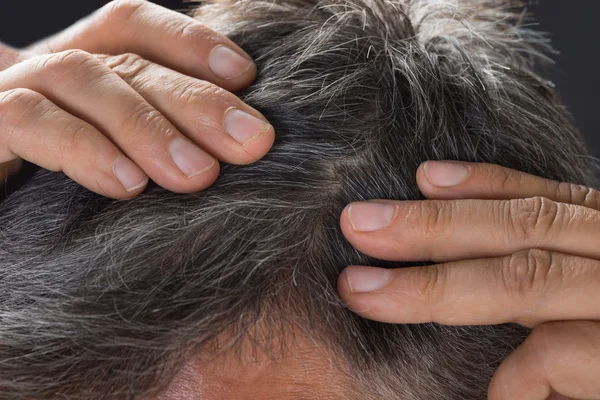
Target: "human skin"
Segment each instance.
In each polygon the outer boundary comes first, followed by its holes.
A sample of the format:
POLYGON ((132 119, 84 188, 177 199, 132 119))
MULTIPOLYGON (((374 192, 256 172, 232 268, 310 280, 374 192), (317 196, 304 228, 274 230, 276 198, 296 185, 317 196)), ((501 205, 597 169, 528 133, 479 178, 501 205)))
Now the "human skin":
MULTIPOLYGON (((384 274, 385 287, 372 293, 361 293, 360 287, 375 270, 351 266, 340 277, 340 292, 351 308, 364 317, 399 323, 436 322, 450 324, 481 324, 516 322, 534 328, 533 334, 500 368, 490 387, 490 399, 544 399, 553 391, 578 399, 598 399, 600 393, 596 379, 600 371, 598 314, 594 307, 598 302, 598 256, 593 239, 598 238, 598 193, 590 189, 545 180, 492 166, 470 164, 467 180, 456 185, 448 185, 453 176, 448 169, 438 174, 447 179, 444 184, 433 184, 435 164, 429 164, 429 181, 422 166, 418 174, 419 187, 428 198, 444 202, 396 202, 394 222, 379 232, 358 232, 349 223, 347 207, 342 216, 342 226, 349 240, 364 252, 380 258, 433 260, 448 263, 430 267, 406 269, 384 274), (403 207, 414 207, 413 222, 398 218, 403 207), (410 309, 411 315, 401 314, 410 309), (490 199, 501 200, 492 204, 490 199)), ((217 77, 204 76, 208 71, 190 63, 189 48, 196 49, 197 45, 187 43, 186 58, 171 50, 179 42, 162 42, 168 58, 115 29, 106 14, 155 8, 142 2, 120 1, 63 34, 31 48, 22 55, 26 60, 11 69, 12 76, 27 76, 32 58, 42 64, 49 59, 43 54, 83 48, 88 53, 114 54, 118 56, 93 56, 108 66, 173 126, 198 144, 212 136, 194 135, 194 127, 209 125, 202 118, 203 104, 210 106, 217 96, 195 104, 170 108, 173 85, 203 85, 210 81, 230 90, 238 89, 233 81, 219 82, 217 77), (148 62, 123 52, 141 54, 148 62), (95 43, 97 37, 110 40, 95 43), (189 80, 191 75, 204 81, 189 80), (175 69, 188 75, 176 75, 175 69)), ((10 136, 23 146, 22 157, 34 162, 41 156, 49 158, 37 161, 41 166, 62 169, 84 186, 114 198, 129 198, 143 191, 143 186, 128 193, 103 166, 112 164, 89 162, 135 151, 133 144, 109 145, 118 135, 97 128, 94 118, 84 119, 99 142, 86 148, 69 146, 61 129, 40 124, 39 131, 56 132, 56 138, 49 135, 43 151, 22 135, 10 136), (101 132, 109 141, 102 141, 96 133, 101 132), (52 143, 61 150, 53 153, 52 148, 52 143)), ((147 174, 157 174, 157 182, 174 191, 194 191, 208 185, 213 175, 200 174, 186 180, 148 167, 147 174)), ((175 25, 186 17, 147 12, 157 18, 126 18, 130 32, 156 29, 163 36, 163 26, 145 26, 144 22, 172 18, 175 25)), ((79 124, 82 116, 66 106, 60 109, 51 100, 54 88, 46 87, 45 99, 54 105, 47 110, 56 116, 63 111, 66 119, 79 124)), ((254 146, 265 141, 265 153, 274 134, 270 127, 265 135, 250 142, 254 146)), ((31 132, 18 125, 24 121, 9 118, 15 111, 4 107, 7 121, 15 121, 15 132, 31 132)), ((136 163, 152 166, 154 152, 145 152, 136 163)), ((87 55, 76 52, 64 54, 79 57, 82 64, 95 62, 87 55)), ((80 90, 93 103, 96 91, 80 90)), ((218 151, 232 141, 212 142, 218 151)), ((356 205, 351 216, 360 219, 360 208, 356 205)), ((251 69, 246 72, 250 83, 255 72, 251 69)), ((25 122, 38 120, 33 113, 25 122)), ((137 35, 140 40, 153 36, 137 35)), ((369 211, 368 220, 376 219, 369 211)))
POLYGON ((219 174, 219 161, 235 164, 246 164, 258 160, 271 148, 275 131, 262 115, 230 92, 247 87, 256 77, 256 66, 246 53, 227 38, 209 29, 194 19, 141 0, 117 0, 66 30, 20 52, 4 47, 0 52, 0 182, 19 165, 19 158, 53 171, 60 171, 94 192, 117 199, 129 198, 142 193, 149 179, 172 191, 186 193, 199 191, 211 185, 219 174))
MULTIPOLYGON (((374 257, 396 261, 429 260, 439 263, 434 265, 390 270, 364 266, 349 266, 340 276, 338 284, 339 293, 350 309, 364 317, 390 323, 437 323, 451 325, 482 325, 514 322, 533 329, 530 337, 501 364, 489 386, 489 400, 600 399, 600 290, 600 192, 583 186, 552 181, 495 165, 469 163, 428 161, 417 170, 417 184, 429 201, 370 201, 348 204, 341 216, 341 227, 347 238, 357 249, 374 257)), ((333 380, 338 394, 353 383, 339 370, 331 370, 321 358, 312 356, 321 352, 314 343, 302 342, 291 350, 309 357, 272 360, 245 355, 211 359, 193 358, 159 400, 170 400, 186 394, 191 398, 201 398, 209 393, 215 399, 225 399, 234 394, 241 399, 257 398, 257 394, 278 393, 274 398, 294 398, 296 388, 308 386, 312 392, 328 398, 333 380)))
POLYGON ((340 223, 345 236, 358 250, 377 258, 398 261, 431 260, 436 265, 389 270, 365 266, 350 266, 341 273, 337 289, 348 307, 363 317, 390 323, 422 323, 433 322, 450 325, 477 325, 517 323, 533 329, 527 340, 501 363, 489 387, 489 400, 542 400, 547 398, 592 400, 600 398, 600 202, 600 193, 592 188, 552 181, 495 165, 430 161, 418 167, 417 178, 419 189, 429 200, 400 202, 379 200, 349 204, 343 211, 340 223))
POLYGON ((231 344, 236 336, 230 332, 223 332, 210 349, 203 349, 198 355, 191 357, 167 388, 151 400, 179 400, 183 399, 222 400, 254 400, 259 399, 272 400, 340 400, 362 398, 355 395, 360 392, 360 387, 353 381, 350 367, 339 360, 325 348, 309 337, 297 325, 291 324, 285 328, 285 343, 280 342, 280 337, 268 335, 269 326, 260 327, 266 340, 256 336, 243 339, 235 345, 236 350, 231 350, 231 344))

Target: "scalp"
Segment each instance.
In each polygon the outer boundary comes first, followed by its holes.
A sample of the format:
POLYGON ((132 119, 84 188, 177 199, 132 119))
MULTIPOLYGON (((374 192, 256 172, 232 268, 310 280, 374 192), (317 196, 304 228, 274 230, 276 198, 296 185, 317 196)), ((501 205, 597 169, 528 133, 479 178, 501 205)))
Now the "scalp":
MULTIPOLYGON (((255 59, 260 72, 255 82, 239 96, 266 116, 278 133, 272 151, 259 162, 245 166, 224 165, 217 184, 202 192, 186 195, 171 193, 152 183, 141 197, 125 202, 106 199, 77 186, 61 174, 42 171, 0 206, 0 399, 143 399, 164 389, 192 355, 213 348, 223 331, 252 343, 287 342, 290 322, 326 350, 334 365, 345 365, 360 389, 355 395, 361 399, 486 399, 487 384, 498 363, 523 340, 528 331, 518 326, 448 327, 433 325, 389 325, 363 320, 344 307, 335 291, 336 278, 347 264, 399 267, 406 265, 368 258, 351 247, 339 229, 339 215, 348 202, 373 198, 402 200, 422 198, 414 179, 418 164, 428 159, 454 159, 495 163, 550 178, 592 186, 594 168, 571 121, 549 84, 534 69, 545 61, 543 36, 522 26, 522 15, 504 1, 369 1, 321 2, 305 0, 223 1, 204 3, 196 18, 231 37, 255 59), (252 341, 257 320, 268 329, 265 340, 252 341)), ((228 348, 237 349, 235 339, 228 348)))

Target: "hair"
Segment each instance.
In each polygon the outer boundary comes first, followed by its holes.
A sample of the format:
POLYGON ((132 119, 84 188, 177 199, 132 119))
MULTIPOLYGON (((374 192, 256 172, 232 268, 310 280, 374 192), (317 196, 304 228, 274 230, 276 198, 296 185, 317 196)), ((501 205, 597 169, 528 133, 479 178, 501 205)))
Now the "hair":
POLYGON ((354 399, 485 399, 487 386, 496 367, 529 333, 519 325, 451 327, 434 324, 394 325, 365 320, 346 309, 336 292, 336 279, 346 265, 357 264, 396 268, 411 265, 369 258, 351 247, 339 229, 340 212, 349 202, 370 199, 422 199, 414 178, 418 164, 429 159, 451 159, 498 164, 548 178, 594 187, 595 165, 553 87, 535 72, 549 61, 547 37, 530 29, 521 3, 503 0, 331 0, 221 0, 202 3, 194 16, 210 27, 229 36, 255 59, 260 74, 239 97, 262 112, 278 132, 273 148, 261 161, 245 166, 223 165, 219 180, 207 190, 193 194, 174 194, 152 183, 142 195, 128 202, 108 199, 87 190, 61 174, 42 170, 0 204, 0 399, 142 399, 165 388, 189 355, 208 346, 227 329, 241 337, 253 334, 258 323, 269 328, 271 341, 284 336, 285 325, 296 324, 348 365, 361 390, 354 399))

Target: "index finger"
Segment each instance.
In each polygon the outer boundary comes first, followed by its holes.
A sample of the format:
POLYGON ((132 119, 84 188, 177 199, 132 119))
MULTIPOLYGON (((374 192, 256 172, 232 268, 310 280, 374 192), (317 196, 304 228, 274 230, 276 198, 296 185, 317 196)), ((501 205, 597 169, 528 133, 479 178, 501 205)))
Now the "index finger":
POLYGON ((417 183, 421 192, 429 199, 510 199, 515 198, 544 197, 558 202, 584 206, 590 208, 600 210, 600 192, 592 188, 581 185, 551 180, 493 164, 452 161, 428 161, 420 165, 417 171, 417 183))
POLYGON ((79 49, 92 53, 116 54, 133 53, 153 62, 194 77, 209 81, 230 91, 234 91, 244 88, 252 82, 257 74, 255 64, 243 50, 226 37, 212 30, 190 17, 143 0, 116 0, 64 31, 28 49, 32 52, 57 52, 73 49, 79 49))

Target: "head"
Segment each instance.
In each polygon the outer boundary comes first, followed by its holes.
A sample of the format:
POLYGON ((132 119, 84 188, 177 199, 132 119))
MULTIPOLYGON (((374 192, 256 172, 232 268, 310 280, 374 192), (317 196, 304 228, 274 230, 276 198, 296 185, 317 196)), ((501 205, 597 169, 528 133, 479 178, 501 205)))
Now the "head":
POLYGON ((414 171, 426 159, 451 159, 495 163, 549 178, 593 186, 594 166, 570 118, 549 83, 536 74, 548 51, 546 38, 522 25, 524 16, 516 3, 503 0, 327 0, 222 0, 203 3, 194 16, 211 27, 228 35, 257 61, 259 78, 239 96, 266 115, 278 134, 272 151, 257 163, 246 166, 224 165, 216 185, 197 194, 175 194, 151 184, 142 196, 130 201, 114 201, 89 192, 59 173, 42 171, 0 205, 0 399, 285 399, 485 399, 487 385, 498 363, 526 338, 527 330, 519 326, 448 327, 433 324, 392 325, 363 320, 344 307, 335 290, 338 274, 349 264, 401 267, 408 265, 369 258, 349 246, 339 228, 339 214, 349 202, 368 199, 420 199, 414 171))

